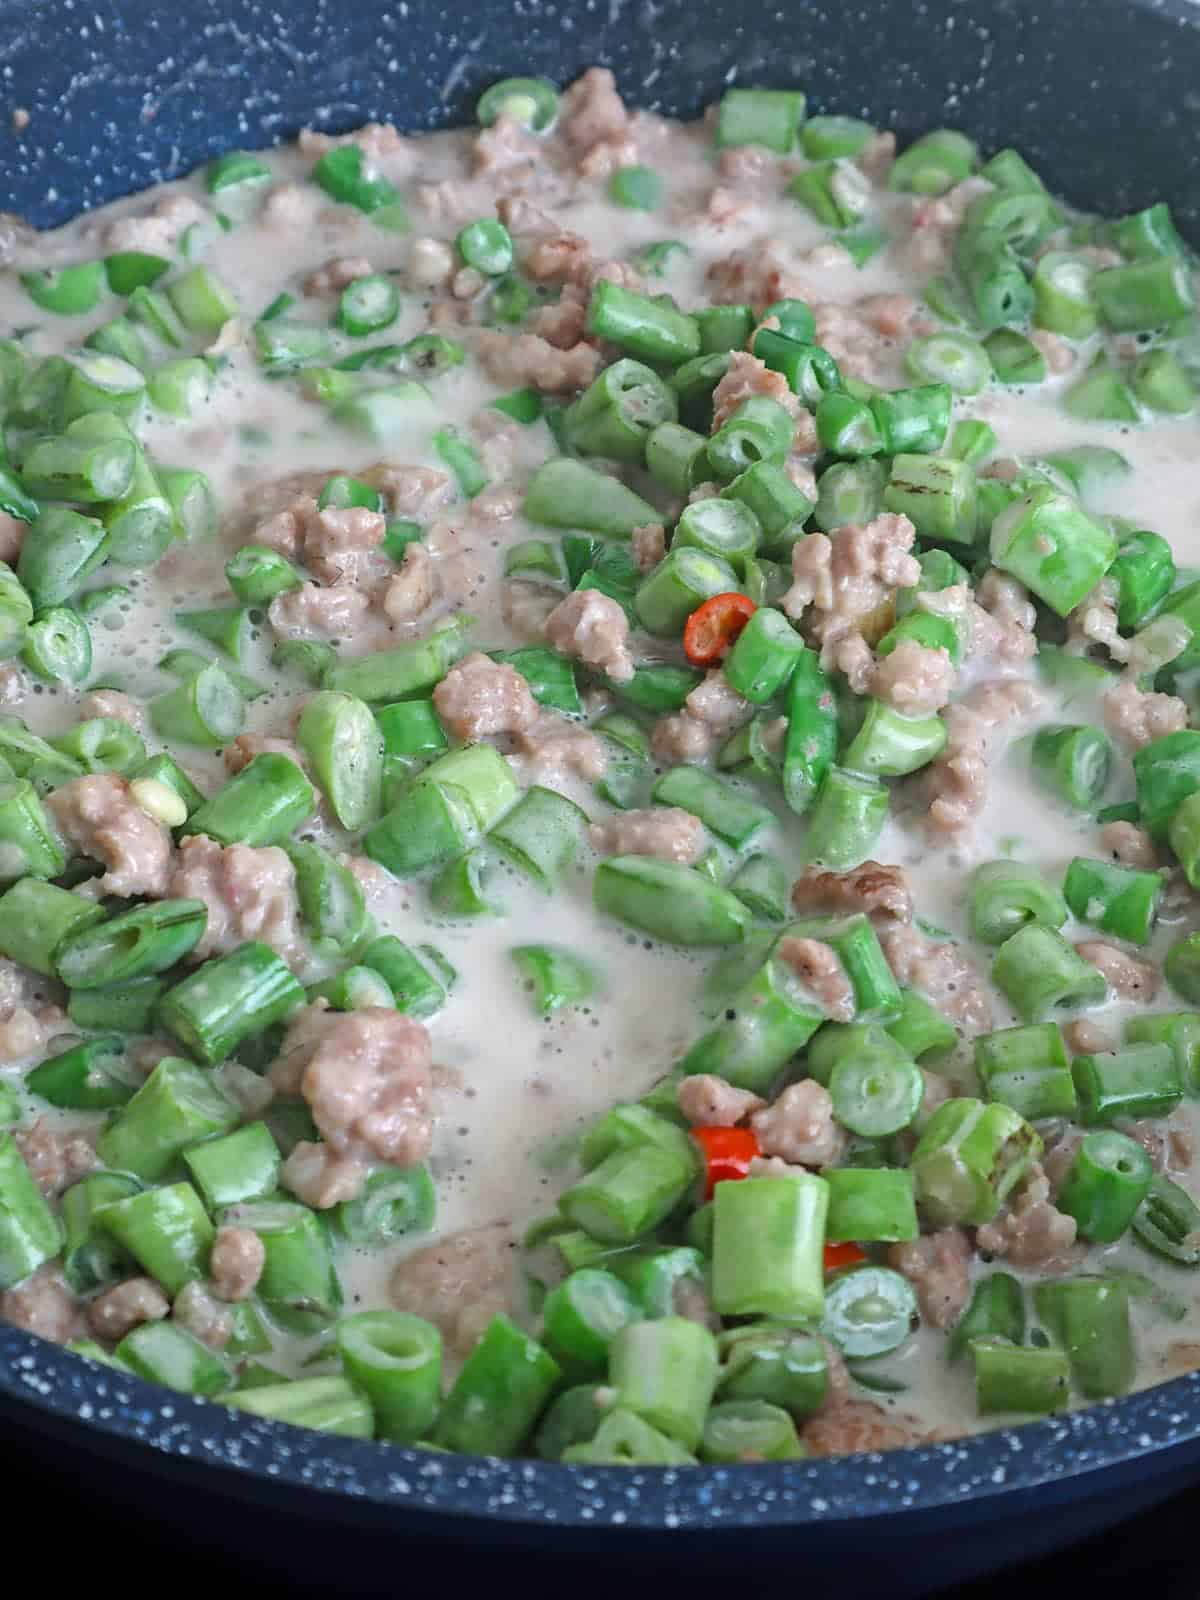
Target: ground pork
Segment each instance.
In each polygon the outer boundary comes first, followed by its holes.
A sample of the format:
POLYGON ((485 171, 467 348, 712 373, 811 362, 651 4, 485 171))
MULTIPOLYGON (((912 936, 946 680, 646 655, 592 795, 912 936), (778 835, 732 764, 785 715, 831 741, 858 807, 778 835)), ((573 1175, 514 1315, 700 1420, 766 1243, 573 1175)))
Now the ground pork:
POLYGON ((885 180, 895 159, 896 145, 896 135, 892 130, 875 132, 868 138, 855 159, 860 169, 878 185, 885 180))
POLYGON ((864 696, 869 693, 876 672, 876 660, 871 647, 858 631, 848 631, 832 639, 823 649, 822 662, 827 669, 841 674, 854 694, 864 696))
POLYGON ((329 586, 341 583, 354 584, 376 575, 382 570, 379 554, 386 532, 386 520, 382 514, 360 507, 321 509, 305 523, 302 552, 304 562, 320 583, 329 586))
MULTIPOLYGON (((522 493, 514 484, 496 484, 480 492, 471 503, 471 514, 474 520, 486 524, 497 524, 509 521, 521 509, 522 493)), ((485 446, 485 462, 489 452, 485 446)))
POLYGON ((455 300, 463 302, 471 301, 480 294, 488 280, 477 268, 464 267, 457 269, 450 281, 450 292, 455 300))
POLYGON ((277 229, 312 228, 316 213, 323 199, 311 184, 287 182, 271 186, 263 203, 261 219, 267 227, 277 229))
POLYGON ((173 190, 162 195, 148 212, 141 215, 123 217, 112 222, 104 232, 104 247, 109 254, 132 251, 170 257, 183 230, 193 223, 210 219, 210 213, 189 195, 173 190))
POLYGON ((438 716, 455 737, 465 741, 476 741, 495 734, 512 734, 529 731, 539 719, 539 709, 526 680, 511 664, 495 662, 480 652, 474 652, 452 667, 432 693, 438 716))
POLYGON ((1178 1341, 1170 1344, 1162 1354, 1157 1358, 1158 1366, 1164 1380, 1185 1375, 1200 1369, 1200 1343, 1194 1342, 1178 1341))
POLYGON ((311 495, 303 494, 296 497, 290 505, 272 512, 252 528, 252 542, 270 549, 290 560, 299 559, 307 526, 318 514, 317 500, 311 495))
POLYGON ((517 733, 514 742, 516 754, 523 757, 526 780, 561 789, 573 776, 592 783, 602 777, 607 767, 608 754, 605 743, 599 736, 565 717, 553 712, 542 712, 531 727, 517 733))
POLYGON ((677 1103, 682 1114, 691 1126, 732 1127, 765 1106, 766 1102, 755 1094, 727 1083, 723 1078, 710 1074, 692 1074, 681 1079, 677 1092, 677 1103))
POLYGON ((447 243, 431 236, 421 236, 414 240, 410 246, 405 269, 409 282, 416 288, 436 288, 444 286, 456 268, 455 254, 447 243))
POLYGON ((362 150, 372 166, 383 168, 393 179, 408 175, 416 164, 417 154, 412 143, 391 124, 370 122, 345 134, 332 135, 309 128, 300 129, 298 145, 303 154, 316 158, 339 146, 353 145, 362 150))
POLYGON ((923 1086, 922 1096, 915 1124, 921 1128, 936 1109, 950 1099, 955 1097, 958 1091, 954 1083, 943 1075, 929 1069, 920 1068, 923 1086))
POLYGON ((55 1128, 44 1118, 39 1118, 32 1125, 15 1133, 15 1142, 39 1189, 49 1197, 56 1196, 97 1165, 97 1156, 93 1144, 84 1134, 55 1128))
POLYGON ((273 1102, 274 1092, 269 1082, 258 1073, 236 1061, 226 1061, 214 1070, 214 1080, 223 1094, 237 1105, 245 1120, 256 1120, 262 1116, 273 1102))
POLYGON ((206 1284, 198 1280, 193 1280, 184 1286, 175 1299, 172 1309, 172 1322, 184 1329, 212 1350, 220 1351, 229 1343, 234 1331, 234 1319, 227 1306, 219 1302, 206 1284))
POLYGON ((476 337, 476 354, 491 379, 503 388, 533 386, 546 393, 565 393, 586 388, 595 377, 601 361, 600 353, 591 345, 582 342, 561 350, 539 335, 484 329, 476 337))
POLYGON ((721 493, 721 488, 719 484, 713 481, 705 480, 693 487, 689 492, 687 498, 687 504, 694 504, 707 499, 718 497, 721 493))
POLYGON ((561 590, 547 586, 511 578, 500 584, 500 602, 501 614, 509 629, 519 641, 532 643, 543 641, 546 619, 561 600, 561 590))
POLYGON ((131 697, 117 690, 105 689, 93 691, 83 697, 78 708, 82 719, 110 718, 124 723, 143 735, 148 727, 145 711, 131 697))
MULTIPOLYGON (((456 607, 463 601, 476 598, 489 582, 488 558, 480 548, 480 540, 468 536, 463 527, 436 520, 429 527, 423 542, 435 562, 439 608, 456 607)), ((489 551, 498 543, 490 533, 485 535, 489 551)))
POLYGON ((847 1135, 834 1119, 832 1101, 827 1090, 813 1079, 807 1079, 786 1087, 775 1101, 752 1115, 751 1124, 763 1154, 768 1157, 777 1157, 790 1164, 817 1168, 836 1165, 846 1150, 847 1135))
POLYGON ((380 463, 358 475, 382 494, 387 515, 425 523, 434 517, 454 497, 455 487, 450 475, 437 469, 410 465, 398 466, 380 463))
POLYGON ((210 1255, 209 1272, 214 1293, 218 1299, 227 1302, 239 1302, 248 1298, 257 1286, 265 1264, 265 1248, 259 1235, 251 1229, 234 1225, 224 1225, 217 1229, 210 1255))
POLYGON ((653 809, 621 812, 590 825, 590 837, 594 848, 603 855, 641 855, 691 865, 699 859, 706 847, 706 831, 699 818, 677 807, 658 807, 653 809))
POLYGON ((592 289, 601 279, 631 290, 639 290, 643 284, 640 273, 628 262, 607 259, 595 260, 590 242, 578 234, 556 227, 544 218, 545 227, 539 226, 525 256, 525 268, 530 277, 539 283, 561 286, 560 304, 565 304, 572 319, 580 310, 586 312, 592 289))
MULTIPOLYGON (((982 576, 969 611, 969 647, 972 657, 989 657, 1000 663, 1019 665, 1036 654, 1037 643, 1034 631, 1036 610, 1025 588, 1017 579, 992 568, 982 576)), ((918 603, 928 610, 938 610, 937 595, 922 595, 918 603)))
POLYGON ((580 589, 568 594, 546 618, 545 638, 557 650, 603 672, 615 683, 628 682, 634 675, 634 664, 628 649, 629 621, 620 603, 597 589, 580 589))
POLYGON ((448 178, 434 182, 422 181, 415 184, 413 193, 416 203, 430 219, 447 224, 461 224, 466 221, 471 213, 471 201, 472 189, 458 178, 448 178))
POLYGON ((285 739, 259 734, 241 734, 222 751, 222 759, 227 771, 232 775, 241 771, 260 754, 282 754, 302 770, 306 770, 304 758, 294 744, 285 739))
POLYGON ((289 965, 299 964, 305 956, 293 866, 284 851, 277 847, 224 846, 200 833, 183 840, 167 892, 173 897, 199 899, 206 905, 208 914, 205 932, 190 957, 197 962, 215 954, 227 954, 249 940, 267 944, 289 965))
POLYGON ((179 1052, 179 1041, 162 1036, 151 1036, 146 1038, 135 1039, 130 1042, 127 1052, 127 1059, 131 1067, 142 1077, 148 1077, 163 1059, 177 1056, 179 1052))
POLYGON ((569 350, 586 341, 588 308, 590 297, 589 291, 575 284, 568 284, 563 287, 559 300, 535 308, 526 321, 527 331, 544 340, 558 350, 569 350))
POLYGON ((779 943, 778 954, 791 968, 831 1021, 847 1023, 853 1020, 856 1007, 855 991, 846 972, 832 947, 820 940, 806 937, 787 936, 779 943))
POLYGON ((873 1401, 846 1400, 809 1418, 801 1428, 799 1437, 812 1457, 824 1457, 855 1453, 875 1453, 912 1446, 924 1441, 914 1420, 885 1410, 873 1401))
POLYGON ((924 995, 938 1011, 969 1036, 988 1031, 992 1024, 991 1006, 979 975, 955 942, 934 940, 913 926, 900 925, 880 930, 880 940, 886 958, 899 983, 924 995))
POLYGON ((989 181, 980 177, 972 177, 961 182, 943 195, 931 197, 914 197, 912 208, 912 234, 907 253, 910 266, 926 273, 946 265, 955 236, 972 201, 992 188, 989 181))
POLYGON ((683 711, 660 718, 655 725, 652 737, 653 752, 661 761, 674 762, 703 760, 722 741, 753 714, 754 707, 731 687, 719 668, 710 670, 702 683, 688 694, 683 711))
POLYGON ((497 1222, 450 1235, 406 1257, 393 1269, 388 1294, 395 1308, 425 1317, 437 1325, 455 1354, 465 1354, 482 1328, 497 1314, 510 1308, 514 1245, 507 1222, 497 1222))
POLYGON ((650 523, 638 527, 633 530, 631 538, 631 553, 640 572, 651 571, 664 557, 666 550, 665 528, 661 523, 650 523))
POLYGON ((0 957, 0 1007, 10 1008, 19 1005, 28 1005, 42 992, 44 981, 25 968, 10 960, 0 957))
POLYGON ((64 1344, 86 1336, 86 1326, 82 1305, 67 1285, 55 1266, 47 1263, 18 1285, 0 1293, 0 1318, 26 1331, 56 1343, 64 1344))
POLYGON ((1115 1048, 1113 1038, 1109 1031, 1091 1019, 1084 1017, 1062 1024, 1061 1031, 1071 1054, 1109 1053, 1115 1048))
POLYGON ((518 120, 506 112, 502 112, 490 127, 481 127, 472 144, 471 158, 473 174, 487 176, 495 183, 512 178, 514 169, 527 170, 542 159, 543 148, 537 136, 533 134, 518 120))
POLYGON ((1125 679, 1103 696, 1104 718, 1108 730, 1135 751, 1161 737, 1187 728, 1189 721, 1188 707, 1182 699, 1162 693, 1141 691, 1132 679, 1125 679))
POLYGON ((794 417, 798 416, 801 407, 785 376, 766 367, 763 361, 746 351, 737 350, 732 352, 729 366, 714 390, 712 431, 716 432, 748 397, 764 396, 783 406, 794 417))
POLYGON ((993 1221, 979 1228, 976 1235, 977 1248, 990 1255, 1004 1258, 1016 1266, 1037 1266, 1050 1270, 1064 1270, 1072 1264, 1071 1256, 1077 1230, 1075 1219, 1057 1210, 1050 1200, 1050 1183, 1042 1167, 1034 1162, 1009 1203, 993 1221))
POLYGON ((739 184, 749 184, 767 177, 774 172, 776 165, 775 155, 763 147, 754 145, 740 145, 721 150, 717 157, 717 171, 722 178, 732 180, 739 184))
POLYGON ((0 667, 0 706, 16 706, 24 700, 30 688, 29 676, 15 663, 6 663, 0 667))
POLYGON ((1074 366, 1076 359, 1076 352, 1066 339, 1050 331, 1034 327, 1029 333, 1029 338, 1045 359, 1048 371, 1054 375, 1062 375, 1074 366))
POLYGON ((97 1339, 117 1343, 135 1328, 145 1323, 164 1320, 170 1311, 170 1303, 155 1279, 143 1276, 128 1279, 105 1291, 90 1302, 87 1309, 87 1318, 90 1330, 97 1339))
POLYGON ((273 1086, 281 1095, 300 1095, 308 1104, 324 1141, 336 1156, 366 1163, 376 1161, 406 1168, 425 1157, 432 1137, 432 1114, 429 1107, 431 1048, 428 1032, 420 1022, 392 1009, 369 1007, 349 1014, 308 1010, 290 1027, 270 1074, 273 1086))
POLYGON ((500 196, 496 201, 497 215, 515 238, 522 236, 545 236, 555 232, 559 226, 546 211, 533 203, 526 194, 500 196))
POLYGON ((1111 990, 1118 998, 1148 1002, 1154 998, 1160 985, 1161 975, 1153 963, 1138 958, 1105 941, 1091 940, 1077 943, 1074 948, 1081 957, 1099 969, 1105 978, 1111 990))
POLYGON ((792 554, 792 584, 779 603, 790 618, 800 623, 811 640, 822 647, 823 660, 829 647, 849 632, 860 633, 869 641, 876 639, 892 624, 894 591, 900 587, 914 587, 920 579, 920 566, 911 553, 916 531, 907 516, 885 513, 864 526, 848 525, 837 529, 830 535, 815 532, 794 544, 792 554))
POLYGON ((330 259, 321 267, 308 275, 304 282, 304 294, 315 297, 326 296, 342 290, 354 281, 371 275, 374 269, 368 260, 361 256, 344 256, 330 259))
POLYGON ((911 337, 920 309, 919 302, 911 295, 899 293, 884 293, 865 297, 856 303, 856 309, 859 315, 880 334, 891 339, 911 337))
POLYGON ((1067 652, 1086 655, 1093 644, 1100 645, 1113 661, 1124 663, 1129 659, 1131 643, 1119 633, 1117 610, 1118 589, 1115 579, 1103 578, 1067 617, 1067 652))
POLYGON ((1119 821, 1105 824, 1099 832, 1104 849, 1121 864, 1144 870, 1155 870, 1158 865, 1158 855, 1153 841, 1147 832, 1132 822, 1119 821))
POLYGON ((888 926, 894 923, 910 924, 913 914, 912 896, 904 868, 867 860, 848 872, 840 873, 809 866, 794 883, 791 896, 794 909, 802 915, 813 913, 831 913, 839 915, 865 912, 877 926, 888 926))
POLYGON ((281 1181, 284 1187, 303 1203, 315 1209, 323 1210, 356 1198, 361 1192, 370 1169, 356 1157, 341 1156, 324 1143, 299 1141, 286 1159, 281 1169, 281 1181))
POLYGON ((754 239, 746 246, 712 262, 706 271, 706 281, 713 303, 749 303, 760 317, 767 306, 781 299, 795 298, 808 299, 811 295, 806 281, 793 262, 785 258, 779 243, 768 235, 754 239))
POLYGON ((694 1322, 715 1332, 721 1331, 721 1320, 714 1311, 705 1282, 700 1276, 682 1275, 676 1278, 672 1286, 672 1314, 686 1320, 694 1322))
POLYGON ((987 795, 988 757, 988 735, 1002 724, 1010 732, 1010 723, 1029 714, 1039 702, 1037 692, 1029 682, 1014 679, 989 681, 976 687, 964 700, 947 708, 944 719, 947 727, 947 741, 939 757, 928 767, 925 779, 927 803, 923 818, 928 829, 937 834, 956 834, 968 828, 983 810, 987 795))
MULTIPOLYGON (((536 282, 580 289, 589 288, 593 264, 591 243, 581 235, 558 227, 548 218, 543 217, 534 231, 535 235, 525 257, 525 267, 530 277, 536 282)), ((503 218, 504 209, 501 205, 500 210, 503 218)))
POLYGON ((1120 1131, 1135 1141, 1146 1151, 1156 1172, 1185 1172, 1191 1167, 1195 1153, 1194 1143, 1190 1130, 1176 1115, 1165 1119, 1117 1119, 1115 1125, 1120 1131))
MULTIPOLYGON (((306 468, 257 482, 247 489, 232 524, 234 532, 255 543, 271 542, 263 536, 263 525, 288 512, 294 519, 292 537, 306 516, 316 513, 318 499, 330 477, 346 472, 343 464, 332 464, 321 468, 306 468)), ((355 475, 366 479, 367 474, 360 472, 355 475)), ((279 553, 288 553, 284 548, 279 553)))
POLYGON ((352 585, 340 584, 330 587, 307 583, 274 598, 268 609, 268 618, 275 633, 284 638, 352 638, 361 628, 371 604, 370 596, 352 585))
POLYGON ((0 1005, 0 1063, 7 1063, 43 1053, 48 1042, 57 1035, 69 1030, 66 1014, 57 1005, 41 1005, 33 1008, 23 1005, 0 1005))
POLYGON ((931 1326, 942 1329, 952 1326, 963 1312, 970 1297, 970 1265, 973 1251, 970 1238, 963 1228, 951 1227, 924 1236, 915 1241, 892 1245, 887 1253, 888 1263, 911 1282, 916 1290, 923 1318, 931 1326))
POLYGON ((352 874, 360 884, 369 906, 380 903, 390 896, 395 887, 395 881, 386 869, 366 856, 350 854, 341 854, 337 858, 352 874))
POLYGON ((881 333, 871 315, 866 314, 858 307, 835 302, 823 302, 811 306, 816 322, 816 342, 827 350, 837 363, 842 373, 879 386, 890 386, 894 344, 891 339, 881 333))
POLYGON ((590 68, 565 91, 560 102, 559 128, 569 148, 577 157, 580 172, 586 176, 606 176, 616 167, 637 162, 637 147, 632 135, 632 121, 617 90, 614 75, 606 68, 590 68))
POLYGON ((424 614, 437 598, 439 587, 438 577, 434 561, 428 549, 419 542, 412 542, 406 547, 400 569, 388 579, 382 589, 379 604, 393 626, 405 626, 424 614))
POLYGON ((725 227, 748 216, 760 205, 762 197, 755 194, 752 187, 748 185, 729 186, 722 184, 714 187, 709 193, 704 210, 705 217, 718 227, 725 227))
POLYGON ((888 704, 900 714, 915 717, 927 717, 941 710, 948 702, 957 680, 957 674, 947 649, 926 647, 910 639, 902 639, 892 652, 875 663, 869 689, 874 697, 888 704))
POLYGON ((486 406, 472 415, 470 422, 471 431, 480 442, 489 470, 494 477, 505 477, 512 471, 514 461, 521 455, 526 428, 492 407, 486 406))
POLYGON ((15 568, 26 534, 28 524, 6 512, 0 512, 0 560, 15 568))
POLYGON ((141 809, 131 795, 129 781, 115 774, 92 774, 66 782, 48 796, 46 803, 66 841, 81 855, 106 865, 105 875, 81 885, 76 892, 92 896, 161 897, 167 893, 172 854, 172 840, 168 828, 141 809))
MULTIPOLYGON (((1084 1131, 1064 1121, 1053 1126, 1047 1137, 1041 1161, 1042 1168, 1049 1185, 1049 1198, 1054 1199, 1068 1176, 1084 1136, 1084 1131)), ((1072 1054, 1086 1053, 1086 1049, 1075 1045, 1070 1038, 1072 1030, 1070 1025, 1062 1030, 1072 1054)))

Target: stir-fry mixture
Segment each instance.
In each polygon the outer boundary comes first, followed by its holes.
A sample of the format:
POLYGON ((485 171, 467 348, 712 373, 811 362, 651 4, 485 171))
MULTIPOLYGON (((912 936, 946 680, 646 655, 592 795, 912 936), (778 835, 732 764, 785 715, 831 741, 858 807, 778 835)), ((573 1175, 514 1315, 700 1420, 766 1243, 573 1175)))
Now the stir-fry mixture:
POLYGON ((0 1315, 95 1362, 271 1419, 432 1449, 641 1465, 781 1459, 914 1444, 1117 1395, 1200 1364, 1200 1215, 1191 1165, 1200 1069, 1200 849, 1200 636, 1194 263, 1162 204, 1111 221, 1066 209, 1013 147, 989 154, 949 129, 911 144, 849 116, 808 115, 803 92, 732 88, 698 125, 630 111, 598 68, 567 89, 510 79, 483 95, 474 131, 407 139, 386 125, 218 159, 193 177, 38 235, 9 219, 1 296, 0 639, 0 1315))

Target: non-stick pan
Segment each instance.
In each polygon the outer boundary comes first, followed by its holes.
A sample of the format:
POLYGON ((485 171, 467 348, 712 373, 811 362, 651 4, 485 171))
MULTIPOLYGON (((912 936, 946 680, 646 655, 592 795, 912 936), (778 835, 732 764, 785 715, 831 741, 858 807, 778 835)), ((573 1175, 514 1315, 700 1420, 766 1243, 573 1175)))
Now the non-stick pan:
MULTIPOLYGON (((466 120, 480 87, 511 72, 569 79, 589 63, 613 66, 630 102, 693 116, 731 80, 804 85, 815 108, 863 114, 904 134, 948 121, 989 145, 1017 144, 1060 192, 1086 207, 1120 212, 1162 197, 1200 243, 1200 6, 1174 0, 892 0, 748 5, 739 0, 65 0, 0 0, 0 118, 20 106, 32 115, 23 135, 1 135, 0 206, 45 226, 110 198, 183 173, 218 151, 286 139, 303 123, 336 130, 376 118, 419 129, 466 120)), ((38 1444, 64 1472, 126 1497, 146 1518, 268 1553, 278 1569, 394 1590, 401 1546, 422 1539, 577 1553, 595 1560, 666 1561, 673 1570, 778 1567, 811 1588, 827 1578, 848 1595, 898 1599, 1066 1544, 1159 1500, 1200 1476, 1200 1374, 1058 1420, 884 1457, 677 1471, 594 1470, 438 1456, 297 1432, 114 1376, 8 1327, 0 1331, 0 1410, 9 1472, 38 1444)))

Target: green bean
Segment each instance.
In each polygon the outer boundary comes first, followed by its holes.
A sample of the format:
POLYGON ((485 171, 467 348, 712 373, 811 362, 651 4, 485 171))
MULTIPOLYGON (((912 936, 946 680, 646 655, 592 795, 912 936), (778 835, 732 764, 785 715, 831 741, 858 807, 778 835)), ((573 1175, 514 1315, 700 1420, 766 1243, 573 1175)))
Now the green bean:
POLYGON ((748 144, 761 145, 782 155, 790 153, 794 147, 798 130, 804 119, 806 100, 804 93, 797 90, 728 89, 719 103, 715 143, 723 148, 748 144))
POLYGON ((58 975, 72 989, 100 988, 167 971, 192 950, 204 934, 208 912, 203 900, 169 899, 131 908, 109 919, 73 933, 59 946, 56 956, 58 975))

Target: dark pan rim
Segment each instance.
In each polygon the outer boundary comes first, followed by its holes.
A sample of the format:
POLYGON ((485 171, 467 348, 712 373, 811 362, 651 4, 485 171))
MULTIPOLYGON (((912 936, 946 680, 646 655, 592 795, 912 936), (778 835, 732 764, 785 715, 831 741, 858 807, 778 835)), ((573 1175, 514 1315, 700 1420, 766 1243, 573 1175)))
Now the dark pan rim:
POLYGON ((24 1410, 82 1430, 142 1447, 149 1467, 156 1456, 246 1475, 271 1488, 294 1487, 349 1502, 421 1515, 448 1515, 490 1523, 571 1529, 617 1527, 647 1531, 813 1525, 967 1507, 1035 1489, 1047 1497, 1090 1475, 1144 1459, 1148 1476, 1167 1467, 1163 1456, 1200 1458, 1200 1372, 1053 1419, 888 1454, 771 1464, 673 1469, 575 1468, 535 1461, 454 1456, 346 1439, 255 1418, 118 1374, 14 1327, 0 1328, 0 1393, 24 1410))

